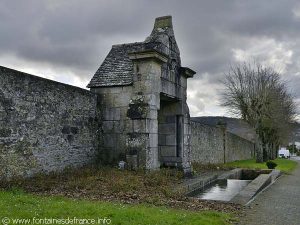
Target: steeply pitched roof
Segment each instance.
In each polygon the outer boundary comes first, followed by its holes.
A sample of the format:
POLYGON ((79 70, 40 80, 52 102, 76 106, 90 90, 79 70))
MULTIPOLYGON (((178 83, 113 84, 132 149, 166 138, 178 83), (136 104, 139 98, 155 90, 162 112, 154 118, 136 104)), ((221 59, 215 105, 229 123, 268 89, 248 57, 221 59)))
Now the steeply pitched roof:
POLYGON ((153 30, 151 34, 144 42, 130 43, 131 44, 114 45, 102 64, 96 72, 87 87, 91 88, 94 87, 121 86, 125 85, 129 85, 133 83, 133 65, 132 61, 128 58, 128 53, 141 51, 148 50, 155 50, 169 57, 169 61, 174 60, 179 64, 178 69, 180 66, 180 55, 179 51, 174 35, 171 16, 167 16, 165 17, 160 17, 156 19, 153 30))
POLYGON ((133 63, 129 58, 128 53, 149 50, 149 49, 158 51, 159 52, 165 54, 165 49, 160 42, 138 42, 134 43, 125 44, 117 45, 113 45, 112 48, 107 56, 104 61, 94 75, 87 87, 91 88, 92 87, 119 86, 130 85, 133 81, 133 63))
POLYGON ((107 86, 111 86, 128 85, 132 83, 133 64, 131 60, 129 59, 128 55, 129 45, 114 45, 107 56, 102 64, 96 72, 94 76, 88 85, 89 89, 90 87, 107 86))

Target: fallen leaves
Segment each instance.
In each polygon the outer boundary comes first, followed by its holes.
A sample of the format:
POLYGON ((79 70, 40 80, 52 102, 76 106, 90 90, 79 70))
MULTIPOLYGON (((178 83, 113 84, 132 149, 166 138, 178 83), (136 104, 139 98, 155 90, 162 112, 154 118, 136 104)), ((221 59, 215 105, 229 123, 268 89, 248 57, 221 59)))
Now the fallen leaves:
POLYGON ((145 173, 142 171, 122 171, 111 168, 84 168, 84 169, 64 171, 63 173, 37 176, 37 177, 24 180, 18 180, 0 183, 0 187, 7 189, 14 187, 20 188, 26 191, 40 195, 55 196, 63 196, 76 199, 86 199, 94 201, 106 201, 127 204, 149 204, 159 206, 164 206, 179 209, 183 209, 195 211, 210 210, 214 210, 224 212, 236 212, 242 209, 242 206, 230 203, 202 200, 185 196, 181 193, 173 189, 182 182, 181 174, 170 170, 163 170, 153 173, 145 173))

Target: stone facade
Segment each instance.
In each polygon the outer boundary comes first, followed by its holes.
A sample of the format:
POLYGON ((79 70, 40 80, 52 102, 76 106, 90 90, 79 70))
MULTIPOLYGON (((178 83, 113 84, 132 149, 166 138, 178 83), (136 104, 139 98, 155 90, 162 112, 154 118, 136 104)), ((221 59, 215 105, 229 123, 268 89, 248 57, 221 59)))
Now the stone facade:
POLYGON ((44 173, 61 170, 67 167, 79 167, 87 164, 94 163, 97 157, 98 140, 97 136, 99 131, 100 124, 97 118, 97 113, 100 109, 97 105, 97 96, 89 91, 19 72, 8 68, 0 67, 0 178, 7 178, 19 176, 25 177, 38 173, 44 173))
POLYGON ((182 67, 179 50, 175 39, 171 16, 156 18, 152 34, 143 42, 118 45, 114 45, 105 60, 95 74, 88 86, 92 92, 99 94, 103 100, 102 104, 104 109, 102 114, 104 139, 101 151, 102 161, 111 164, 115 164, 121 160, 127 161, 129 167, 136 167, 148 169, 156 169, 163 165, 180 167, 186 172, 190 172, 189 111, 186 101, 187 78, 193 77, 195 72, 188 68, 182 67))
POLYGON ((226 125, 215 126, 211 126, 194 121, 191 121, 191 147, 192 151, 191 156, 191 161, 203 164, 216 164, 234 161, 239 160, 250 159, 254 157, 255 149, 254 143, 241 137, 226 131, 226 125))

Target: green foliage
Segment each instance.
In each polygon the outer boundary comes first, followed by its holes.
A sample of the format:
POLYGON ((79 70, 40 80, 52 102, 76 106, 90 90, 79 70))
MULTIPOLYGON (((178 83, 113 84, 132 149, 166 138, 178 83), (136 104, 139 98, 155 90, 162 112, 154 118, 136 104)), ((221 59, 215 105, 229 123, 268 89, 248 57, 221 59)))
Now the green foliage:
POLYGON ((266 162, 266 164, 269 170, 270 169, 276 169, 274 168, 278 165, 273 161, 270 160, 266 162))
POLYGON ((142 204, 136 205, 129 205, 114 203, 108 203, 97 201, 74 200, 61 197, 44 197, 27 194, 17 191, 0 191, 0 218, 6 217, 11 219, 25 219, 42 218, 63 219, 70 218, 91 219, 106 218, 111 220, 111 224, 133 225, 144 224, 178 225, 182 224, 197 225, 227 225, 232 217, 228 214, 211 211, 193 212, 183 210, 178 210, 161 207, 156 207, 142 204))
POLYGON ((293 145, 289 145, 287 148, 290 152, 291 153, 297 153, 298 151, 297 147, 295 146, 297 145, 291 144, 293 145))
MULTIPOLYGON (((241 168, 260 169, 267 169, 267 165, 264 163, 255 163, 257 162, 253 159, 249 159, 251 160, 243 160, 226 163, 225 166, 232 168, 241 168)), ((298 163, 292 160, 289 160, 277 158, 278 159, 273 160, 278 166, 277 165, 277 169, 282 171, 288 173, 292 171, 296 168, 297 164, 298 163)))

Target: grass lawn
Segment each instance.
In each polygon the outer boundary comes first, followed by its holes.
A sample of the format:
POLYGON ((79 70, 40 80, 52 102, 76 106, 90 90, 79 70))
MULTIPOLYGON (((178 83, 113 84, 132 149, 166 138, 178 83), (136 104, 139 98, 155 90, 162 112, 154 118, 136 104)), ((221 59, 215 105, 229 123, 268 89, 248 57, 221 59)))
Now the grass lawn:
MULTIPOLYGON (((254 158, 249 160, 244 160, 236 161, 228 163, 225 164, 226 167, 235 167, 244 168, 263 169, 268 169, 266 165, 266 163, 256 163, 254 158)), ((277 169, 287 173, 291 172, 296 168, 297 164, 298 163, 292 160, 284 159, 276 158, 278 159, 273 160, 277 165, 278 166, 274 169, 277 169)))
MULTIPOLYGON (((134 225, 156 225, 165 225, 169 224, 175 225, 179 224, 200 225, 228 225, 231 218, 230 214, 212 211, 190 212, 185 210, 169 209, 165 207, 157 207, 143 204, 133 205, 121 204, 98 201, 93 201, 74 199, 70 199, 63 197, 58 197, 38 196, 22 192, 17 189, 14 189, 9 191, 0 191, 0 222, 3 217, 11 219, 9 224, 12 224, 13 219, 31 219, 31 223, 34 217, 40 219, 44 218, 51 219, 67 219, 68 217, 71 219, 75 218, 80 219, 95 219, 95 224, 134 225), (98 218, 106 218, 106 221, 98 221, 98 218)), ((83 224, 92 224, 91 220, 88 222, 82 223, 83 224)), ((79 221, 74 224, 80 224, 80 221, 79 221)), ((45 224, 56 224, 54 223, 44 223, 45 224)))
POLYGON ((123 171, 112 168, 106 168, 88 167, 77 169, 68 169, 62 172, 56 173, 52 173, 47 175, 43 174, 27 179, 17 179, 9 181, 0 181, 0 189, 8 191, 12 189, 17 189, 22 190, 26 193, 36 194, 46 196, 57 196, 66 197, 70 199, 105 202, 114 202, 137 205, 144 204, 160 207, 174 208, 179 210, 204 211, 210 210, 228 213, 239 211, 240 206, 221 202, 217 203, 189 198, 185 196, 183 191, 179 188, 183 181, 182 175, 179 171, 167 169, 163 169, 150 173, 146 173, 143 171, 123 171))

